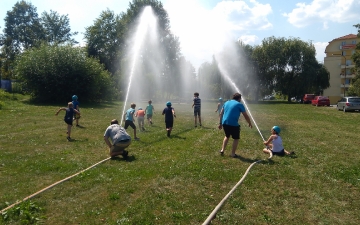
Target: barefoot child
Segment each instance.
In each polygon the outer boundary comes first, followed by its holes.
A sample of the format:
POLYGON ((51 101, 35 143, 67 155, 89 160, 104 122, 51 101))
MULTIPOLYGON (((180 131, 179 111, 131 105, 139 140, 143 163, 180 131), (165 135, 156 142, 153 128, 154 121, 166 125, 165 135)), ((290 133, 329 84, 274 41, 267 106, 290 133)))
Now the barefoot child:
POLYGON ((144 110, 141 107, 137 109, 139 110, 135 113, 135 117, 137 117, 139 127, 140 131, 143 130, 141 131, 145 131, 144 126, 144 120, 145 114, 145 110, 144 110))
POLYGON ((63 107, 58 110, 55 115, 57 116, 59 112, 63 110, 66 111, 65 115, 64 120, 67 125, 67 140, 70 141, 71 141, 71 137, 70 137, 72 125, 73 123, 73 119, 74 113, 79 114, 80 116, 80 112, 73 108, 73 104, 72 102, 68 102, 68 108, 63 107))
POLYGON ((173 126, 174 116, 176 119, 175 111, 173 107, 171 107, 172 103, 168 101, 166 104, 167 107, 163 109, 162 115, 165 115, 165 121, 167 133, 167 137, 171 137, 170 136, 173 126))
POLYGON ((276 155, 281 156, 288 155, 292 155, 296 154, 293 152, 289 152, 285 150, 282 143, 282 139, 279 134, 281 130, 280 131, 280 127, 277 126, 273 126, 271 130, 271 134, 268 140, 263 142, 265 146, 266 144, 267 148, 264 148, 263 151, 264 153, 276 155))

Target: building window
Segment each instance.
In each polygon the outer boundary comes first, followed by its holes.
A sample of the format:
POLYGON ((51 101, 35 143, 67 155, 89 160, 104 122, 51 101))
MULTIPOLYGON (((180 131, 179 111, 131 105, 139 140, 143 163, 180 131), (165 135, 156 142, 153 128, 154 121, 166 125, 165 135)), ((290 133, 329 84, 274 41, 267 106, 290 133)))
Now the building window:
POLYGON ((346 45, 346 41, 342 41, 342 45, 346 45))
POLYGON ((351 65, 352 61, 353 60, 346 60, 346 66, 347 66, 351 65))
POLYGON ((346 51, 342 51, 342 55, 345 56, 346 56, 346 51))
POLYGON ((352 50, 352 55, 355 54, 355 50, 352 50))
POLYGON ((352 40, 352 44, 356 44, 356 40, 352 40))

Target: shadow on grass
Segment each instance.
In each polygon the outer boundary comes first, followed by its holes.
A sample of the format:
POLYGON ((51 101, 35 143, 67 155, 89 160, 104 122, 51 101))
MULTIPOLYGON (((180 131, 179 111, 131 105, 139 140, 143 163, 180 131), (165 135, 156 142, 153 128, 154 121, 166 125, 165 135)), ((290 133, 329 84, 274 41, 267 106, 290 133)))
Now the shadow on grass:
POLYGON ((116 156, 111 158, 110 160, 113 161, 122 161, 131 162, 136 160, 135 156, 131 155, 126 158, 126 159, 121 156, 116 156))

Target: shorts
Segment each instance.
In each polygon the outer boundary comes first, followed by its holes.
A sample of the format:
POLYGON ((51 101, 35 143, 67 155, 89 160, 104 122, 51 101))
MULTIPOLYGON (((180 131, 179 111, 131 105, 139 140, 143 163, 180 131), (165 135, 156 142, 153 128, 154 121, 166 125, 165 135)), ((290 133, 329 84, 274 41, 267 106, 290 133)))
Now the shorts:
POLYGON ((240 139, 240 125, 238 126, 232 126, 223 124, 223 126, 222 124, 225 134, 225 135, 228 139, 231 135, 233 139, 240 139))
POLYGON ((134 123, 132 122, 134 121, 127 120, 126 119, 124 128, 127 129, 128 127, 129 126, 133 128, 134 129, 136 129, 136 127, 134 123))
POLYGON ((152 118, 152 114, 148 114, 146 115, 147 119, 151 119, 152 118))
POLYGON ((284 156, 285 154, 285 152, 283 148, 282 150, 278 152, 273 152, 271 149, 272 154, 275 155, 280 156, 284 156))
POLYGON ((144 123, 144 117, 138 117, 138 123, 144 123))
POLYGON ((197 116, 201 116, 201 110, 199 107, 198 109, 194 109, 194 116, 196 117, 197 116))
POLYGON ((70 119, 64 119, 65 123, 72 126, 73 124, 73 120, 72 119, 68 120, 70 119))
POLYGON ((79 114, 75 113, 74 118, 76 119, 80 119, 81 116, 79 114))
POLYGON ((173 126, 173 121, 165 121, 166 127, 167 128, 172 128, 173 126))
POLYGON ((121 155, 125 149, 127 147, 131 144, 131 140, 124 140, 126 141, 121 141, 117 143, 110 148, 110 155, 114 156, 117 155, 121 155))

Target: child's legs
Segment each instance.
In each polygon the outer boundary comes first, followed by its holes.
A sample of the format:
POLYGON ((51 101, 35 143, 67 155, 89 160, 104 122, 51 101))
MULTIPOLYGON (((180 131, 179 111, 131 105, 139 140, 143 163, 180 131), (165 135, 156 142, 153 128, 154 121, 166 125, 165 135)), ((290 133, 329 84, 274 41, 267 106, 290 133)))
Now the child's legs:
POLYGON ((271 150, 267 148, 265 148, 264 147, 263 152, 269 154, 271 153, 271 150))
POLYGON ((68 124, 67 125, 67 129, 68 137, 72 136, 71 135, 71 129, 72 125, 68 124))

